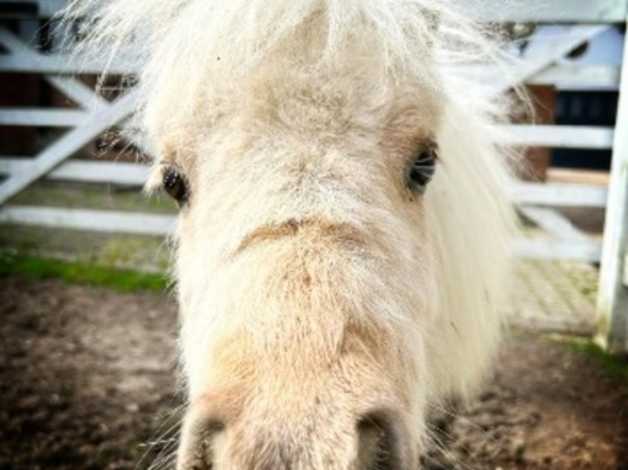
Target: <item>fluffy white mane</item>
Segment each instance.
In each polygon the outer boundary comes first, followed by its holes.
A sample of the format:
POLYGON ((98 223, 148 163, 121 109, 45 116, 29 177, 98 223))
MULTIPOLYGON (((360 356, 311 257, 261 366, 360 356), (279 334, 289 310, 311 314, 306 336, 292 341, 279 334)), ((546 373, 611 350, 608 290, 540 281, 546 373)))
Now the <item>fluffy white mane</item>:
MULTIPOLYGON (((485 374, 499 336, 499 308, 510 266, 510 241, 513 217, 505 192, 505 156, 495 145, 497 134, 496 125, 504 116, 502 103, 479 91, 479 85, 456 72, 459 64, 483 61, 503 65, 494 43, 472 22, 458 13, 449 0, 198 0, 72 0, 64 16, 70 20, 92 15, 99 20, 89 25, 87 41, 82 44, 90 55, 107 55, 113 60, 132 43, 134 61, 140 76, 139 127, 147 134, 149 149, 164 128, 176 137, 192 125, 189 116, 202 114, 199 98, 210 88, 215 89, 243 79, 281 57, 280 65, 308 63, 311 67, 326 68, 347 60, 347 50, 356 50, 356 56, 366 55, 379 66, 370 68, 373 82, 390 83, 409 78, 437 91, 445 111, 437 138, 443 154, 447 155, 425 197, 425 207, 436 258, 439 316, 425 334, 428 344, 428 364, 436 381, 434 396, 441 397, 453 393, 466 396, 485 374), (298 56, 296 42, 320 45, 298 56)), ((181 146, 190 145, 182 136, 181 146)))
MULTIPOLYGON (((100 61, 108 62, 123 58, 134 66, 140 75, 141 97, 138 129, 150 131, 151 103, 161 102, 159 111, 163 117, 164 95, 176 95, 176 106, 170 106, 166 112, 183 116, 198 112, 198 101, 208 87, 243 79, 258 67, 286 54, 286 45, 301 41, 313 42, 316 57, 296 57, 302 52, 297 48, 289 48, 294 63, 310 63, 314 66, 332 66, 339 61, 346 62, 347 50, 360 45, 379 66, 372 78, 374 82, 389 77, 413 77, 455 97, 457 102, 469 109, 469 100, 476 113, 501 114, 495 102, 482 97, 475 99, 482 84, 475 82, 471 84, 456 73, 439 73, 461 65, 482 61, 505 65, 494 43, 479 26, 462 15, 454 2, 447 0, 273 0, 272 5, 260 0, 71 0, 63 15, 67 24, 75 20, 82 21, 84 37, 78 50, 100 61), (93 22, 84 22, 85 18, 98 18, 93 22), (434 74, 434 62, 440 68, 434 74), (307 23, 315 23, 315 27, 309 28, 307 23)), ((509 67, 502 67, 503 74, 509 67)))

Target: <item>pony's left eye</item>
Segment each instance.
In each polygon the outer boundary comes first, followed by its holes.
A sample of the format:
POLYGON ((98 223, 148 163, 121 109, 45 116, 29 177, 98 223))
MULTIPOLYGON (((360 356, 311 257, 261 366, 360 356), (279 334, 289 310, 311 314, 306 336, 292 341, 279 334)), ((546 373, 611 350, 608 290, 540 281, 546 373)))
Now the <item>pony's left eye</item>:
POLYGON ((182 205, 188 200, 189 194, 188 184, 184 176, 180 172, 179 170, 173 167, 167 167, 163 173, 163 187, 166 192, 181 205, 182 205))
POLYGON ((412 163, 408 173, 408 185, 411 190, 422 194, 433 177, 435 172, 437 159, 437 144, 430 142, 421 148, 420 152, 412 163))

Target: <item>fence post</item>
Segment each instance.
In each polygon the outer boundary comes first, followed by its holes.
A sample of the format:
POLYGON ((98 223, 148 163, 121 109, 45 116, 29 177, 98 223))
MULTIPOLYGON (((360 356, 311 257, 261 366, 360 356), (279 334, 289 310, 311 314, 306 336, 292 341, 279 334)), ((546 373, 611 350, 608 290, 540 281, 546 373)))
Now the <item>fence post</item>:
POLYGON ((597 303, 597 332, 596 341, 608 351, 615 354, 628 353, 628 291, 626 270, 628 251, 628 39, 628 34, 626 34, 620 88, 619 104, 614 142, 604 235, 602 260, 597 303))

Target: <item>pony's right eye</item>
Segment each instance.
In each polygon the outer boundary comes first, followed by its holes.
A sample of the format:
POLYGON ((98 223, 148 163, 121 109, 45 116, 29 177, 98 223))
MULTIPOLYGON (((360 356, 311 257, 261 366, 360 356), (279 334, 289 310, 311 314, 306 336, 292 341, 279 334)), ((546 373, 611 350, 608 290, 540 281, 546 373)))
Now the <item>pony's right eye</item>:
POLYGON ((163 173, 163 188, 180 206, 186 203, 189 197, 189 190, 186 178, 181 174, 179 170, 173 167, 167 167, 163 173))

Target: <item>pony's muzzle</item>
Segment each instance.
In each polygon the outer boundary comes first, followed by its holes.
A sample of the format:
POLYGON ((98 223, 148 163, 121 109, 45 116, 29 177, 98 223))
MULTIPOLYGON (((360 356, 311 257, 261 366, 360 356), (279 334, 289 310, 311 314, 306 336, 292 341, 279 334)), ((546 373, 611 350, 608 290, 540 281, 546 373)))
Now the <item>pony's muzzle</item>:
POLYGON ((177 470, 374 470, 402 470, 416 467, 416 457, 412 452, 408 437, 394 413, 378 410, 353 419, 352 423, 346 422, 346 427, 337 428, 336 423, 312 428, 297 422, 271 425, 263 420, 256 422, 227 424, 220 418, 204 414, 197 416, 193 413, 187 418, 182 431, 182 438, 177 457, 177 470))

